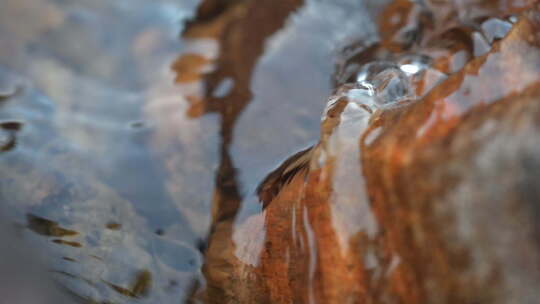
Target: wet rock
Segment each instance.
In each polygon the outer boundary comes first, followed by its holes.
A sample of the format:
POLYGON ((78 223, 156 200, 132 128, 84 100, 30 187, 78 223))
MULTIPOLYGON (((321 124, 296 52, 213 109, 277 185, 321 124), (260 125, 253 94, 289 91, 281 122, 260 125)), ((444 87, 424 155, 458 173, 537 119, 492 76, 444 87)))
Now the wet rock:
MULTIPOLYGON (((540 12, 535 8, 524 13, 508 34, 489 48, 488 52, 473 59, 434 87, 421 99, 396 107, 381 109, 351 100, 345 92, 357 89, 353 86, 337 92, 337 98, 331 98, 322 123, 320 142, 303 162, 302 174, 285 175, 298 165, 298 154, 277 170, 287 179, 269 195, 261 197, 265 202, 266 210, 237 225, 224 222, 216 226, 216 233, 232 233, 234 241, 209 244, 207 259, 227 266, 217 278, 228 281, 223 292, 229 302, 308 303, 316 301, 334 303, 532 303, 538 298, 537 285, 540 278, 537 215, 539 160, 540 73, 537 67, 540 63, 540 12)), ((367 93, 357 100, 370 99, 367 93)))

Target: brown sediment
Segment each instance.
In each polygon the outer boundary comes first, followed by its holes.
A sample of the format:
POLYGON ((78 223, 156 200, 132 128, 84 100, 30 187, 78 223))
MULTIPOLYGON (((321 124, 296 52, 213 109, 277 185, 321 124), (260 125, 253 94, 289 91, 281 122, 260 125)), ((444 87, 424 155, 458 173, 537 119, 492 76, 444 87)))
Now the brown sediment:
POLYGON ((152 278, 151 273, 147 270, 143 270, 136 273, 132 284, 131 288, 127 288, 105 281, 103 282, 116 292, 127 297, 134 298, 141 298, 149 294, 152 282, 152 278))
POLYGON ((51 241, 57 244, 71 246, 71 247, 80 248, 84 246, 81 243, 72 241, 68 241, 60 239, 55 239, 51 241))
POLYGON ((137 273, 134 279, 131 289, 132 293, 139 297, 145 296, 149 294, 151 288, 152 282, 152 275, 150 271, 146 270, 142 270, 137 273))
POLYGON ((122 227, 123 226, 119 223, 115 222, 109 222, 106 224, 106 228, 112 230, 120 230, 122 227))
POLYGON ((74 236, 78 235, 78 232, 67 229, 60 227, 58 223, 47 219, 36 216, 37 215, 28 214, 27 216, 28 224, 28 228, 36 233, 47 236, 63 237, 66 236, 74 236))

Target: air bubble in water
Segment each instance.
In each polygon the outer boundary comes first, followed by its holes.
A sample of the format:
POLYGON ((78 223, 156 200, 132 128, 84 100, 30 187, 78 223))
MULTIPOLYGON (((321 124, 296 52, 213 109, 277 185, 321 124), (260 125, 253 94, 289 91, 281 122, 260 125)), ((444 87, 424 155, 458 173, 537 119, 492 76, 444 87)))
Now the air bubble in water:
POLYGON ((407 97, 408 97, 410 88, 409 80, 407 76, 400 68, 397 64, 386 61, 377 61, 364 65, 357 76, 357 82, 363 86, 371 88, 375 95, 375 100, 381 105, 397 102, 407 97))
POLYGON ((364 65, 358 74, 357 79, 358 83, 367 87, 371 86, 375 94, 375 98, 378 104, 383 105, 394 103, 410 97, 410 81, 406 74, 397 64, 386 61, 378 61, 364 65))
POLYGON ((382 105, 384 105, 398 102, 409 97, 410 97, 410 83, 408 78, 402 70, 398 69, 391 69, 380 73, 374 81, 374 85, 376 88, 377 101, 382 105))

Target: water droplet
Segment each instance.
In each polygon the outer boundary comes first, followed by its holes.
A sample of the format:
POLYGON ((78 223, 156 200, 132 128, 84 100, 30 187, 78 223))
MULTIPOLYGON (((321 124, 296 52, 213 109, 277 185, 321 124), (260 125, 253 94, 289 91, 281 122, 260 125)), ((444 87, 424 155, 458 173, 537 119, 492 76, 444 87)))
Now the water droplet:
POLYGON ((410 81, 406 74, 400 68, 397 64, 386 61, 377 61, 364 65, 358 74, 357 78, 357 82, 365 87, 371 87, 375 93, 375 100, 380 105, 385 105, 395 103, 410 97, 410 81))
POLYGON ((496 18, 491 18, 484 22, 481 26, 483 34, 487 40, 490 44, 497 40, 501 39, 505 37, 512 27, 512 23, 496 18))

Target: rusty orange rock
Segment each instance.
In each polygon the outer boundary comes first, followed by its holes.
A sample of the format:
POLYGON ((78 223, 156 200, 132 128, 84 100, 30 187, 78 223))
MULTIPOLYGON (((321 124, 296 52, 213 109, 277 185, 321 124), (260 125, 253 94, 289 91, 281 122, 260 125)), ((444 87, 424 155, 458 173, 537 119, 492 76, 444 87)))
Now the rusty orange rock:
POLYGON ((208 287, 203 299, 211 303, 532 303, 539 297, 540 265, 538 213, 540 161, 540 104, 540 13, 537 6, 525 11, 505 38, 494 43, 488 52, 470 60, 422 98, 402 106, 376 111, 364 122, 347 117, 348 100, 337 100, 335 110, 321 127, 321 141, 313 148, 296 155, 270 175, 259 189, 265 210, 240 223, 225 220, 217 223, 210 239, 205 270, 208 287))

